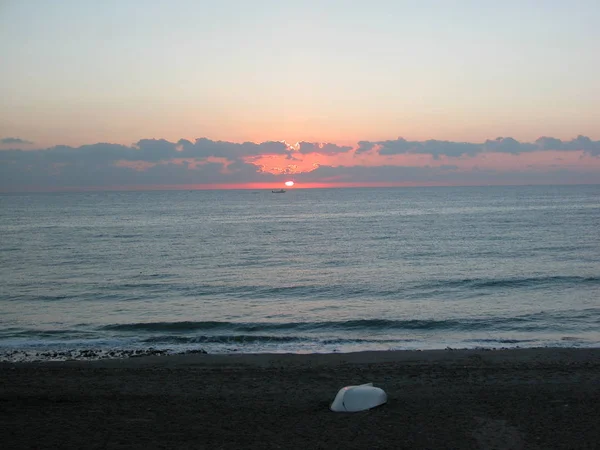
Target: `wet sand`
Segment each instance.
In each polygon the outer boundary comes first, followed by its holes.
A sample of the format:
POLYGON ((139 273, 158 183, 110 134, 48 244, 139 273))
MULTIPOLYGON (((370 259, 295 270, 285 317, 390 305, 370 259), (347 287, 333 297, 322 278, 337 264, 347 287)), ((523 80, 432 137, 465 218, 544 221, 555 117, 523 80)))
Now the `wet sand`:
POLYGON ((1 449, 45 448, 80 449, 152 448, 229 449, 256 448, 312 448, 501 449, 600 449, 600 349, 519 349, 490 351, 470 350, 411 351, 316 355, 202 355, 153 356, 118 360, 29 363, 0 363, 0 445, 1 449), (369 382, 387 391, 390 402, 373 410, 356 413, 332 413, 328 407, 340 387, 369 382))

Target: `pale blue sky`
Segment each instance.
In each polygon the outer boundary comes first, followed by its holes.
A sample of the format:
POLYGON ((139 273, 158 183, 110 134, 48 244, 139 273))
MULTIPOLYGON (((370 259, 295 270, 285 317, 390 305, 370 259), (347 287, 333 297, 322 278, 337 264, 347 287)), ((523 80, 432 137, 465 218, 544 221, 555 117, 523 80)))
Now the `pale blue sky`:
POLYGON ((600 138, 600 84, 597 80, 600 67, 600 1, 592 1, 314 1, 227 1, 5 0, 0 2, 0 137, 14 136, 44 145, 110 142, 129 144, 143 138, 191 139, 202 136, 239 142, 245 140, 314 140, 348 143, 363 139, 428 138, 476 141, 503 135, 531 141, 544 134, 567 140, 579 134, 600 138))

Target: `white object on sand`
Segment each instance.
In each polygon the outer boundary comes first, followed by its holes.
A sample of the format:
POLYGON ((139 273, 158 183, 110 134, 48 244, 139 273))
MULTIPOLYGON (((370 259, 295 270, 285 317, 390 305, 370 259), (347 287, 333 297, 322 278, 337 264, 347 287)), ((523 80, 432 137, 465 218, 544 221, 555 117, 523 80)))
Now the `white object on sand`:
POLYGON ((387 395, 381 388, 373 387, 373 383, 362 384, 364 385, 348 386, 340 389, 331 405, 330 409, 335 412, 355 412, 367 410, 383 404, 387 402, 387 395))

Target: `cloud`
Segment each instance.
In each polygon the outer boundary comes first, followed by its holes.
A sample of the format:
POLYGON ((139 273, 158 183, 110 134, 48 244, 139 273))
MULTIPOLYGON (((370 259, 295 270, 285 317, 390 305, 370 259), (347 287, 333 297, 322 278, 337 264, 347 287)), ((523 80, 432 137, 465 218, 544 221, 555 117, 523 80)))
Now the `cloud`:
POLYGON ((457 142, 436 140, 416 141, 408 141, 401 137, 395 140, 377 141, 359 141, 356 154, 366 153, 374 150, 381 155, 416 154, 429 154, 436 158, 443 156, 450 157, 467 157, 486 152, 493 152, 513 154, 517 155, 522 153, 547 150, 570 151, 582 151, 595 156, 600 155, 600 141, 594 141, 584 136, 578 136, 577 138, 564 142, 559 139, 548 137, 542 137, 532 143, 518 141, 511 137, 500 137, 480 143, 457 142))
POLYGON ((505 138, 503 137, 499 137, 494 140, 486 140, 483 146, 483 150, 491 152, 498 152, 503 153, 518 154, 531 151, 540 150, 536 144, 528 143, 522 143, 510 137, 505 138))
POLYGON ((300 142, 296 147, 277 141, 237 143, 200 138, 193 141, 184 139, 174 142, 163 139, 142 139, 130 146, 106 143, 98 143, 77 147, 61 146, 27 151, 14 148, 0 151, 0 191, 150 185, 217 184, 283 182, 290 174, 299 182, 462 184, 560 182, 565 180, 588 183, 600 183, 600 159, 591 157, 600 156, 600 143, 582 135, 567 141, 544 136, 531 143, 518 141, 507 136, 478 143, 469 143, 437 140, 411 141, 401 138, 383 141, 359 141, 355 147, 326 143, 300 142), (410 158, 410 166, 404 165, 395 156, 405 154, 431 155, 426 166, 416 162, 424 158, 410 158), (288 165, 284 171, 268 170, 270 160, 275 168, 288 159, 298 160, 298 164, 288 165), (537 164, 540 158, 546 158, 544 165, 537 164), (577 164, 577 157, 588 159, 577 164), (515 161, 505 155, 515 155, 515 161), (567 153, 579 151, 578 156, 567 153), (543 153, 553 151, 551 155, 543 153))
POLYGON ((0 139, 0 144, 5 145, 29 145, 34 143, 20 138, 11 137, 8 137, 0 139))
POLYGON ((16 149, 0 151, 0 189, 9 191, 27 188, 52 188, 130 186, 150 184, 214 184, 264 182, 276 180, 276 176, 262 172, 258 166, 244 161, 244 157, 266 154, 286 154, 290 151, 287 145, 279 142, 247 143, 241 144, 211 140, 204 138, 192 142, 183 140, 174 143, 163 139, 143 139, 130 146, 116 144, 100 143, 77 147, 57 146, 45 149, 26 151, 16 149), (221 161, 212 161, 214 157, 221 161))
POLYGON ((368 152, 374 148, 377 144, 374 142, 364 141, 360 141, 359 140, 358 145, 356 152, 357 155, 360 154, 368 152))
POLYGON ((550 137, 541 137, 534 142, 540 149, 545 150, 553 150, 562 149, 562 140, 550 137))
POLYGON ((329 143, 312 143, 303 141, 298 144, 298 148, 299 152, 303 154, 318 153, 324 155, 334 155, 342 153, 346 153, 352 150, 352 147, 348 146, 339 146, 335 144, 329 143))
POLYGON ((270 141, 264 142, 259 144, 250 142, 239 143, 235 143, 224 141, 215 141, 205 138, 200 138, 193 142, 183 139, 179 141, 176 146, 180 150, 179 157, 222 157, 234 160, 245 157, 269 154, 287 155, 291 152, 289 148, 284 142, 270 141))
POLYGON ((570 141, 563 143, 564 148, 560 150, 582 150, 586 152, 595 156, 600 155, 600 141, 593 141, 588 137, 580 135, 576 138, 570 141))
POLYGON ((575 151, 580 150, 594 156, 600 156, 600 141, 594 141, 585 136, 580 135, 569 141, 562 141, 558 139, 550 137, 541 137, 535 141, 538 149, 548 150, 571 151, 575 151))
POLYGON ((442 155, 453 157, 459 157, 465 155, 473 155, 482 151, 482 147, 480 144, 446 141, 433 140, 419 141, 408 141, 401 137, 395 140, 377 141, 373 142, 365 141, 360 141, 356 153, 361 154, 375 149, 381 155, 392 155, 412 153, 417 154, 430 154, 437 158, 442 155))

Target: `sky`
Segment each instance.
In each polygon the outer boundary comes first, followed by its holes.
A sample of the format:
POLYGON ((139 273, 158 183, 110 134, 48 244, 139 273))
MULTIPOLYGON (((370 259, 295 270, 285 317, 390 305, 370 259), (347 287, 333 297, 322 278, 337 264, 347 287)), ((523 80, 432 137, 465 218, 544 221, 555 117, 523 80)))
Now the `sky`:
POLYGON ((292 178, 298 187, 600 183, 600 24, 600 3, 596 0, 475 0, 365 1, 175 0, 0 0, 0 191, 38 190, 279 187, 292 178))

